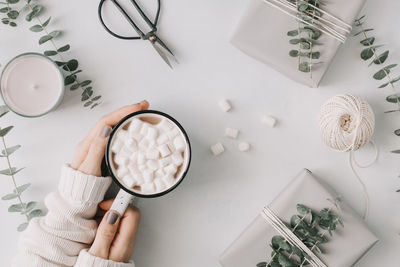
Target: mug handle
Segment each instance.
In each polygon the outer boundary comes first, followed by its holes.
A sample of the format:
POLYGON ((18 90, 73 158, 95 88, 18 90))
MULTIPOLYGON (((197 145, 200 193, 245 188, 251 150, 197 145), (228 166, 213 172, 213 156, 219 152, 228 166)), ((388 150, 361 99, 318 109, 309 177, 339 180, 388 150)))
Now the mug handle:
POLYGON ((120 189, 110 209, 116 211, 122 216, 126 210, 128 206, 132 201, 135 197, 124 190, 122 189, 120 189))

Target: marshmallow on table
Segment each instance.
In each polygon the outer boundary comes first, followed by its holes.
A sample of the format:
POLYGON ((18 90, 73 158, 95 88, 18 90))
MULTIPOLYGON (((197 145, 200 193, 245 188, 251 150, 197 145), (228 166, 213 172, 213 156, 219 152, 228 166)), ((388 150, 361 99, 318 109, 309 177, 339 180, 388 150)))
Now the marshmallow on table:
POLYGON ((146 165, 149 169, 154 171, 158 169, 158 161, 154 160, 147 160, 146 165))
POLYGON ((164 144, 158 147, 158 148, 159 153, 160 151, 161 157, 165 157, 170 155, 171 153, 171 152, 167 144, 164 144))
POLYGON ((155 187, 153 183, 144 183, 146 184, 142 184, 141 187, 143 193, 155 193, 155 187))
POLYGON ((147 150, 146 153, 146 157, 147 159, 151 159, 155 160, 159 159, 159 150, 155 148, 151 148, 147 150))
POLYGON ((173 164, 177 166, 181 165, 183 162, 183 157, 181 152, 177 151, 178 152, 174 152, 171 157, 172 161, 173 164))
POLYGON ((227 99, 223 99, 219 101, 218 104, 220 108, 223 112, 227 112, 231 109, 231 105, 230 103, 227 99))
POLYGON ((174 185, 175 181, 175 178, 171 175, 169 174, 165 176, 162 179, 163 183, 164 182, 168 188, 174 185))
POLYGON ((157 178, 154 180, 154 184, 156 188, 157 193, 158 192, 161 192, 165 190, 166 189, 166 185, 165 184, 161 178, 157 178))
POLYGON ((130 187, 128 188, 132 188, 136 185, 136 181, 132 178, 133 177, 129 175, 125 175, 122 179, 123 182, 125 186, 130 187))
POLYGON ((246 142, 242 142, 240 143, 239 143, 238 147, 239 151, 244 152, 249 150, 250 148, 250 144, 246 142))
POLYGON ((261 120, 262 123, 270 127, 274 127, 276 124, 276 119, 273 117, 268 115, 264 115, 261 120))
POLYGON ((239 131, 238 129, 230 128, 229 127, 225 129, 225 136, 230 138, 235 139, 238 137, 239 131))
POLYGON ((222 144, 221 143, 217 143, 213 145, 212 144, 211 149, 212 153, 216 156, 222 154, 224 151, 225 150, 222 144))
POLYGON ((143 124, 143 121, 139 120, 141 119, 134 118, 130 123, 129 128, 128 126, 128 131, 131 133, 139 132, 143 124))
POLYGON ((186 145, 182 137, 181 136, 177 136, 173 141, 173 143, 175 150, 179 151, 183 151, 185 149, 186 145))
POLYGON ((153 171, 149 169, 145 169, 142 173, 143 178, 146 184, 147 183, 151 183, 154 179, 154 173, 153 171))
POLYGON ((154 127, 149 126, 147 131, 146 138, 152 141, 155 141, 158 135, 158 130, 154 127))

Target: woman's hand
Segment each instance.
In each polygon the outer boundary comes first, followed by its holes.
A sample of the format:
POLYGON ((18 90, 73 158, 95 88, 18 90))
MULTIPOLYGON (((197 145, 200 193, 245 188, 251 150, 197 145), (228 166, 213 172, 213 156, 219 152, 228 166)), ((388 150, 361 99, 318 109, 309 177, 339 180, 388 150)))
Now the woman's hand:
MULTIPOLYGON (((131 205, 126 211, 122 217, 114 211, 109 211, 113 200, 109 200, 99 204, 100 208, 97 215, 102 217, 95 239, 89 251, 89 253, 95 256, 119 262, 128 262, 133 252, 135 239, 140 219, 140 211, 131 205)), ((71 167, 88 175, 101 176, 101 164, 104 156, 106 144, 112 128, 124 117, 134 112, 148 109, 149 104, 146 100, 139 103, 123 107, 105 116, 96 123, 89 133, 78 145, 75 152, 71 167)))
POLYGON ((101 176, 101 163, 104 156, 107 140, 113 126, 114 126, 124 117, 134 112, 148 109, 149 105, 148 101, 142 101, 140 103, 123 107, 101 118, 89 132, 89 133, 77 146, 71 166, 72 168, 80 171, 88 175, 101 176))
POLYGON ((112 204, 113 199, 100 203, 100 209, 97 214, 97 218, 102 218, 93 243, 88 252, 93 255, 102 258, 111 260, 117 262, 129 262, 130 258, 133 253, 135 241, 140 219, 140 212, 137 208, 130 205, 121 218, 114 212, 109 210, 112 204))

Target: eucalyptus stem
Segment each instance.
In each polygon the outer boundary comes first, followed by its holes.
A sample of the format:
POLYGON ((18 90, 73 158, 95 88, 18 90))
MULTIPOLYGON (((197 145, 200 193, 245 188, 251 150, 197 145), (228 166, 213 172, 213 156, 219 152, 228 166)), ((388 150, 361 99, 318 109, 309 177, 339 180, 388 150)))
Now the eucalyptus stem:
MULTIPOLYGON (((43 28, 43 31, 47 34, 45 35, 49 35, 49 33, 47 29, 47 26, 45 26, 39 16, 35 16, 34 18, 38 21, 39 25, 43 28)), ((53 38, 52 40, 51 38, 50 42, 55 50, 57 51, 59 48, 56 44, 53 38)), ((24 0, 31 11, 31 12, 33 11, 33 7, 28 0, 24 0)), ((57 54, 62 62, 65 62, 65 60, 61 53, 59 53, 57 54)), ((68 65, 65 65, 66 68, 68 73, 73 74, 68 65)), ((76 78, 74 83, 78 85, 80 84, 78 80, 78 78, 76 78)))
POLYGON ((12 166, 10 162, 9 155, 6 144, 4 136, 1 137, 3 146, 5 152, 5 156, 10 174, 12 174, 9 176, 13 179, 12 180, 14 187, 14 189, 16 193, 18 201, 22 208, 27 222, 29 222, 29 217, 27 213, 24 211, 26 211, 26 207, 24 201, 23 203, 22 198, 19 191, 18 192, 18 188, 15 177, 13 173, 12 166))

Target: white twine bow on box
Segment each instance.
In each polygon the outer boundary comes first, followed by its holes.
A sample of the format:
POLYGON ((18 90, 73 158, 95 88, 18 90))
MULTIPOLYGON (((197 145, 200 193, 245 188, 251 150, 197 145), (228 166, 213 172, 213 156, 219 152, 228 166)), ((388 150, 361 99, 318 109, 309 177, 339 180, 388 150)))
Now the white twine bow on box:
POLYGON ((320 16, 304 11, 299 11, 297 5, 292 3, 287 0, 262 0, 266 3, 279 10, 287 15, 296 19, 296 20, 313 27, 317 29, 342 43, 344 43, 348 35, 352 29, 352 26, 333 15, 319 8, 304 1, 300 2, 310 6, 314 9, 320 12, 331 19, 331 20, 326 19, 320 16), (312 23, 303 19, 298 15, 301 15, 314 20, 312 23))
POLYGON ((362 188, 365 200, 363 218, 366 219, 369 212, 369 196, 366 187, 364 183, 356 171, 354 165, 363 168, 368 167, 375 163, 378 157, 378 150, 371 138, 373 134, 375 124, 375 120, 373 110, 367 102, 356 96, 346 94, 344 95, 338 95, 330 99, 322 106, 319 121, 319 129, 321 137, 328 146, 337 151, 344 152, 349 152, 349 164, 352 171, 362 188), (375 154, 372 161, 368 164, 362 165, 358 163, 355 157, 355 151, 368 143, 372 144, 375 154))
POLYGON ((269 206, 265 206, 261 214, 266 221, 288 242, 293 246, 297 247, 306 257, 308 262, 314 267, 327 267, 327 265, 320 260, 297 236, 287 227, 284 223, 274 212, 269 206))

